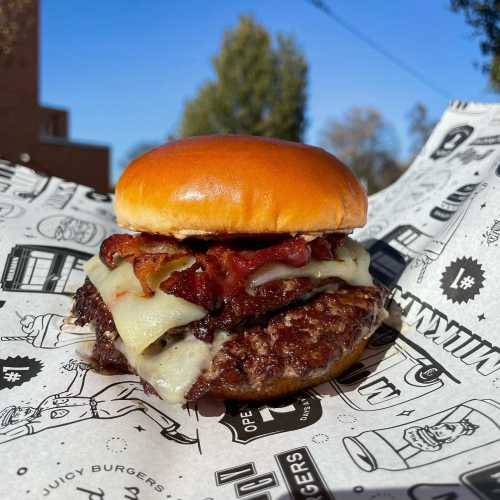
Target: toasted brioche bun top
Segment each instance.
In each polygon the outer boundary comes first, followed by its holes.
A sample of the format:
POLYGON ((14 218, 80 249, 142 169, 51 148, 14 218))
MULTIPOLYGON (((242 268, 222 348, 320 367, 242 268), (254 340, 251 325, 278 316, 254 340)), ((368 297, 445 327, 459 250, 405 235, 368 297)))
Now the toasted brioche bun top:
POLYGON ((365 225, 366 219, 367 199, 363 188, 351 172, 334 156, 319 148, 286 141, 250 136, 225 135, 195 137, 168 143, 152 150, 134 160, 123 173, 116 187, 115 206, 118 224, 132 230, 182 237, 216 234, 311 233, 348 230, 365 225))

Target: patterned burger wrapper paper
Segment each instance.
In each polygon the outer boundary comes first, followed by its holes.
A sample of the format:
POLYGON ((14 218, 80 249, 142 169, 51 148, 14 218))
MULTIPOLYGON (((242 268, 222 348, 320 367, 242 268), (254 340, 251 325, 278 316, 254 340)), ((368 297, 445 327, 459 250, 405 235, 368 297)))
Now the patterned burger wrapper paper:
POLYGON ((58 178, 51 178, 5 161, 0 162, 0 265, 2 270, 0 300, 0 499, 238 499, 344 499, 354 500, 500 498, 500 180, 500 105, 452 102, 409 170, 393 185, 370 198, 368 224, 353 235, 370 250, 372 274, 392 289, 390 322, 375 333, 360 360, 341 377, 297 395, 263 405, 204 401, 182 407, 170 405, 144 393, 136 376, 99 375, 78 359, 74 349, 94 337, 90 329, 65 323, 74 291, 84 282, 83 262, 96 253, 103 238, 117 231, 111 196, 58 178))

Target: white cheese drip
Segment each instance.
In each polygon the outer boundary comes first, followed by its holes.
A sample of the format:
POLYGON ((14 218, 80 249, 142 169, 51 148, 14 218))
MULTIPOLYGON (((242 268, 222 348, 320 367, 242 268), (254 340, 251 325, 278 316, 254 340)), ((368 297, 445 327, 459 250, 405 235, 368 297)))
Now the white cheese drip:
POLYGON ((213 343, 209 344, 198 339, 191 334, 187 334, 183 338, 177 339, 170 337, 166 337, 167 345, 161 349, 155 345, 141 354, 135 355, 129 353, 126 347, 120 339, 115 340, 115 345, 125 356, 138 375, 151 384, 162 398, 168 402, 175 403, 184 403, 186 394, 204 369, 208 368, 212 359, 222 346, 229 334, 219 329, 215 334, 213 343))
POLYGON ((336 260, 326 261, 312 260, 304 266, 298 268, 278 263, 272 263, 264 266, 258 270, 250 277, 249 288, 254 288, 271 281, 286 279, 294 277, 308 277, 318 279, 330 277, 338 277, 344 280, 351 285, 356 286, 372 286, 373 282, 368 270, 370 261, 370 256, 363 246, 351 239, 347 238, 344 244, 336 252, 336 260))
POLYGON ((135 276, 132 265, 124 260, 115 270, 109 270, 98 257, 94 257, 85 264, 85 270, 90 280, 95 286, 112 315, 118 332, 129 352, 139 354, 171 328, 181 326, 202 318, 206 315, 205 309, 176 296, 167 294, 157 289, 152 297, 144 297, 141 285, 135 276))

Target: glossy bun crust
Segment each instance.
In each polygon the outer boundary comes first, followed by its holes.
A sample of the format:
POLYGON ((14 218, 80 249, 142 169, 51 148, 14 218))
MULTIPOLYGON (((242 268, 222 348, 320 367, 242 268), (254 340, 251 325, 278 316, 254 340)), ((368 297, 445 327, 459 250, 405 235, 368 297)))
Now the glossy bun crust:
POLYGON ((116 187, 115 206, 118 224, 129 229, 178 237, 218 234, 310 233, 352 229, 365 225, 367 201, 363 188, 351 172, 334 156, 319 148, 291 142, 258 137, 231 135, 213 135, 196 137, 168 143, 150 151, 133 161, 124 172, 116 187))

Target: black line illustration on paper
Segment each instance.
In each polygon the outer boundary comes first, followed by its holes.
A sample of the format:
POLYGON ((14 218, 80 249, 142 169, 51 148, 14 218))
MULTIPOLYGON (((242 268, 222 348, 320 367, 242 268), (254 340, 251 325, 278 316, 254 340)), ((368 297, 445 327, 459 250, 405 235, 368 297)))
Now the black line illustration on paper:
POLYGON ((44 431, 93 419, 111 419, 124 417, 133 412, 141 412, 158 427, 159 434, 165 438, 180 444, 197 444, 199 439, 188 436, 178 431, 180 424, 158 409, 142 397, 144 390, 141 383, 137 381, 128 381, 116 382, 105 386, 100 390, 89 396, 83 396, 85 382, 90 366, 72 359, 62 367, 67 371, 74 372, 73 378, 66 390, 59 393, 49 395, 36 407, 12 405, 7 407, 0 411, 0 444, 44 431))
POLYGON ((52 192, 43 203, 44 207, 60 210, 64 209, 67 205, 73 198, 77 191, 78 185, 74 182, 59 180, 52 192))
POLYGON ((431 305, 412 293, 404 290, 397 284, 393 289, 392 296, 388 304, 392 314, 400 316, 401 322, 423 338, 427 338, 433 344, 440 347, 440 351, 447 356, 451 356, 469 369, 484 377, 493 374, 500 369, 500 347, 470 330, 455 319, 445 313, 437 307, 431 305))
POLYGON ((485 272, 480 262, 476 259, 469 257, 462 257, 454 260, 447 266, 441 276, 440 283, 440 287, 446 299, 454 303, 467 303, 475 298, 480 292, 484 285, 485 277, 485 272))
POLYGON ((414 485, 407 490, 408 495, 411 500, 455 500, 463 497, 463 486, 458 483, 419 483, 414 485))
POLYGON ((400 185, 400 189, 393 189, 387 194, 385 199, 386 203, 393 205, 395 211, 398 212, 413 208, 413 210, 432 196, 434 192, 440 192, 448 183, 452 176, 452 170, 444 168, 437 170, 432 166, 420 172, 415 172, 404 179, 404 185, 400 185))
POLYGON ((0 359, 0 390, 6 388, 11 389, 14 387, 19 386, 37 376, 44 366, 40 360, 26 356, 8 356, 10 357, 0 359))
POLYGON ((500 440, 500 403, 490 399, 479 400, 474 399, 431 415, 397 426, 366 431, 354 436, 348 436, 343 439, 344 446, 349 456, 360 469, 369 472, 379 469, 396 471, 416 468, 443 461, 451 457, 483 447, 500 440))
POLYGON ((445 162, 449 163, 457 160, 462 165, 468 165, 469 163, 482 161, 495 152, 495 148, 491 148, 481 154, 475 147, 469 147, 462 151, 456 153, 445 162))
POLYGON ((491 136, 485 136, 476 138, 473 142, 470 143, 471 146, 483 146, 500 145, 500 135, 493 135, 491 136))
POLYGON ((486 229, 482 235, 482 239, 481 244, 490 247, 497 247, 499 243, 500 237, 500 216, 498 216, 492 220, 494 221, 488 225, 486 229))
POLYGON ((19 199, 25 200, 30 202, 37 198, 46 188, 50 180, 48 176, 36 172, 26 167, 16 165, 5 160, 0 160, 0 193, 7 194, 19 199))
POLYGON ((83 265, 92 255, 88 253, 68 248, 38 245, 15 245, 7 257, 1 280, 2 290, 14 292, 31 292, 60 294, 72 296, 85 280, 83 265))
POLYGON ((101 224, 83 219, 61 214, 62 215, 53 215, 45 217, 38 222, 36 228, 39 235, 52 240, 74 242, 85 246, 94 247, 101 243, 106 235, 106 231, 101 224))
POLYGON ((274 456, 284 480, 291 498, 296 499, 318 498, 332 500, 335 498, 329 490, 324 476, 317 464, 311 452, 307 446, 300 447, 275 454, 274 456))
POLYGON ((49 349, 62 348, 78 343, 91 341, 95 340, 95 333, 87 327, 80 327, 69 322, 64 316, 53 313, 48 313, 35 316, 31 315, 21 316, 19 321, 23 335, 12 335, 0 337, 0 341, 23 341, 28 343, 37 348, 49 349))
POLYGON ((225 401, 225 413, 219 422, 229 429, 232 435, 232 441, 243 444, 274 434, 296 430, 316 423, 322 417, 322 410, 320 398, 310 389, 294 396, 282 398, 274 401, 265 403, 259 402, 249 402, 225 401))
POLYGON ((361 411, 374 411, 396 406, 425 396, 445 386, 448 381, 460 384, 459 380, 434 359, 421 347, 392 328, 383 324, 372 336, 366 349, 358 361, 339 377, 329 383, 351 408, 361 411))
POLYGON ((374 272, 393 280, 395 271, 390 269, 401 270, 401 266, 407 267, 409 265, 420 269, 417 282, 421 283, 429 266, 439 259, 446 247, 453 238, 455 233, 477 195, 486 186, 479 186, 467 199, 439 231, 433 236, 409 224, 398 226, 379 240, 366 242, 371 255, 371 266, 374 272), (387 250, 387 245, 398 254, 400 262, 395 262, 400 266, 394 266, 394 259, 387 250))
POLYGON ((85 195, 87 199, 94 201, 98 203, 105 203, 103 204, 111 203, 113 199, 110 193, 101 193, 93 189, 89 189, 89 190, 85 195))
POLYGON ((473 201, 486 186, 486 184, 467 184, 451 193, 439 206, 432 208, 429 214, 431 218, 444 223, 441 229, 437 230, 434 236, 423 231, 410 224, 399 225, 385 235, 378 239, 370 239, 363 241, 371 255, 371 273, 388 286, 392 287, 404 270, 410 265, 416 269, 420 268, 417 282, 421 283, 428 268, 431 264, 438 260, 468 212, 473 201))
POLYGON ((460 475, 460 479, 464 485, 477 495, 480 498, 486 500, 494 500, 500 498, 500 462, 497 462, 489 464, 473 470, 465 472, 460 475))
POLYGON ((431 218, 443 222, 450 220, 455 213, 459 210, 461 206, 474 192, 479 185, 478 183, 473 183, 464 185, 455 190, 437 205, 431 209, 429 214, 431 218))
POLYGON ((26 210, 22 206, 0 199, 0 219, 11 219, 18 218, 25 214, 26 210))
POLYGON ((452 153, 472 135, 474 128, 469 125, 461 125, 451 129, 447 132, 438 146, 430 156, 433 160, 437 160, 448 157, 452 153))

